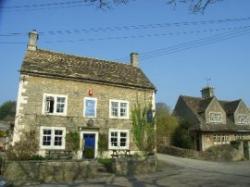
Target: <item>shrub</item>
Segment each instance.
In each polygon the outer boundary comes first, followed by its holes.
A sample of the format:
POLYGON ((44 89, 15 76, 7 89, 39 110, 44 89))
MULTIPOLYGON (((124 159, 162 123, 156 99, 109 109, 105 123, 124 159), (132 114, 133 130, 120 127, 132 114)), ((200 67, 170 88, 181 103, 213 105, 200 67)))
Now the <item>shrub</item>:
POLYGON ((12 160, 28 160, 32 159, 33 156, 37 154, 38 148, 38 142, 36 132, 33 130, 31 130, 23 133, 20 138, 21 139, 20 141, 15 143, 14 146, 10 146, 7 150, 6 153, 7 159, 12 160))
POLYGON ((8 133, 6 131, 0 130, 0 137, 6 137, 8 133))
POLYGON ((233 160, 236 158, 238 158, 237 152, 238 154, 238 152, 233 146, 229 145, 219 145, 211 147, 202 153, 203 158, 209 160, 228 161, 233 160))
POLYGON ((66 138, 66 146, 67 150, 74 152, 77 152, 80 148, 80 137, 79 132, 78 132, 74 131, 76 132, 71 132, 67 133, 66 138))
POLYGON ((108 172, 112 172, 112 159, 98 159, 98 162, 102 164, 103 166, 104 164, 104 166, 108 172))
POLYGON ((239 149, 240 143, 240 141, 238 140, 234 141, 232 141, 230 142, 231 146, 235 148, 235 149, 239 149))
POLYGON ((107 134, 101 133, 99 134, 98 149, 99 151, 101 156, 103 156, 103 152, 108 150, 108 138, 107 134))
POLYGON ((46 160, 48 159, 44 157, 39 155, 34 155, 29 159, 32 160, 46 160))
POLYGON ((85 158, 90 159, 94 158, 94 149, 92 148, 85 148, 84 152, 84 156, 85 158))

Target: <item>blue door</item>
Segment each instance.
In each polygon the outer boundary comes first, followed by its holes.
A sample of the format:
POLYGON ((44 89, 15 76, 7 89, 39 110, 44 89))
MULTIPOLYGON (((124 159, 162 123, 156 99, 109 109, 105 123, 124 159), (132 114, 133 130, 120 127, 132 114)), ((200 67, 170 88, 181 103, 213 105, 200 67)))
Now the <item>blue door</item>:
POLYGON ((89 159, 93 159, 95 155, 95 134, 84 134, 83 140, 84 138, 84 144, 83 157, 89 159))

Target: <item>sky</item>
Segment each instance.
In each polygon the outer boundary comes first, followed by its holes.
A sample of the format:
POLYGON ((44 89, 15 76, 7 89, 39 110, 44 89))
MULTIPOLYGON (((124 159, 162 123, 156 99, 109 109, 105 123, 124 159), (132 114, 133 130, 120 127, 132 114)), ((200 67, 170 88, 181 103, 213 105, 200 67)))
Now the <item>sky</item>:
POLYGON ((129 53, 138 51, 140 60, 140 67, 157 88, 157 102, 163 102, 173 108, 175 105, 179 95, 200 96, 200 90, 207 85, 214 86, 216 97, 223 100, 233 100, 241 98, 250 106, 250 0, 224 0, 209 6, 204 13, 192 13, 188 5, 180 3, 175 6, 168 6, 164 0, 141 0, 131 1, 125 5, 120 5, 102 9, 82 3, 78 0, 0 0, 0 100, 0 104, 8 100, 16 100, 19 77, 19 71, 26 50, 28 38, 28 32, 36 29, 39 34, 38 48, 82 56, 118 61, 122 63, 129 63, 129 53))

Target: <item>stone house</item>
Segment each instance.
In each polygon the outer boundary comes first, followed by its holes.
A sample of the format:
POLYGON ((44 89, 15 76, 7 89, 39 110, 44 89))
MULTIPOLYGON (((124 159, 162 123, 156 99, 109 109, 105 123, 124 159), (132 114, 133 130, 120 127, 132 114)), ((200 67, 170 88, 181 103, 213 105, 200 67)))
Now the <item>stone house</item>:
POLYGON ((98 146, 100 134, 106 134, 108 145, 109 155, 112 150, 124 150, 137 151, 131 130, 132 126, 131 115, 131 111, 137 102, 143 106, 151 105, 153 110, 155 106, 155 96, 156 90, 154 86, 139 67, 138 53, 130 53, 131 64, 125 64, 92 58, 75 56, 62 53, 54 52, 37 48, 38 34, 36 31, 31 31, 29 35, 28 47, 20 70, 20 76, 15 125, 14 129, 13 144, 19 141, 22 132, 34 129, 37 133, 39 144, 39 154, 44 156, 52 152, 63 152, 67 150, 66 141, 67 134, 70 132, 79 132, 80 136, 80 149, 78 152, 78 159, 85 158, 85 150, 92 149, 94 158, 99 156, 98 146))
POLYGON ((219 100, 214 96, 214 92, 212 87, 206 87, 201 90, 202 97, 180 96, 178 100, 173 113, 181 120, 190 124, 189 132, 192 137, 194 141, 194 145, 197 150, 203 151, 214 145, 227 144, 238 139, 243 140, 250 140, 250 113, 248 108, 245 103, 241 99, 232 101, 227 101, 219 100))

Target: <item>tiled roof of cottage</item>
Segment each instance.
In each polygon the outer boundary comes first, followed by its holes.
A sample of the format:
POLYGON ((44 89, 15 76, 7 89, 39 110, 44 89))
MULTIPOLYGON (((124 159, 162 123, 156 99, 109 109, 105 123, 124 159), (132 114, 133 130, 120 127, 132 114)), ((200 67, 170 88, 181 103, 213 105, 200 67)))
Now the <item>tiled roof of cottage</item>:
POLYGON ((210 103, 215 97, 210 97, 212 98, 205 99, 198 97, 184 96, 180 96, 180 100, 181 98, 185 103, 188 108, 192 111, 200 122, 200 124, 198 125, 194 125, 192 129, 194 130, 198 130, 210 132, 223 131, 231 132, 236 131, 242 131, 242 132, 246 131, 250 132, 250 125, 238 125, 234 124, 234 123, 230 117, 236 110, 239 105, 241 101, 242 100, 228 101, 218 100, 218 101, 225 111, 227 115, 227 123, 225 124, 210 124, 206 123, 204 113, 206 109, 210 103))
POLYGON ((185 96, 181 96, 181 97, 183 100, 192 111, 198 114, 201 113, 205 112, 206 109, 209 104, 213 98, 204 99, 197 97, 185 96))
MULTIPOLYGON (((215 97, 213 97, 205 99, 198 97, 184 96, 180 96, 190 109, 198 114, 204 112, 210 103, 215 97)), ((221 105, 225 111, 227 115, 229 115, 233 114, 236 110, 241 100, 229 101, 218 100, 218 101, 221 105)))
POLYGON ((221 105, 224 109, 228 115, 233 114, 236 110, 239 105, 241 100, 239 99, 240 100, 230 101, 219 101, 221 105))
POLYGON ((155 89, 154 85, 150 81, 142 71, 140 68, 134 67, 131 65, 108 61, 92 58, 75 56, 56 52, 47 51, 47 50, 38 49, 34 51, 28 50, 25 56, 21 69, 21 73, 25 73, 39 75, 56 77, 63 78, 68 78, 76 80, 80 80, 93 81, 97 83, 103 83, 119 85, 133 87, 138 87, 148 89, 155 89))

